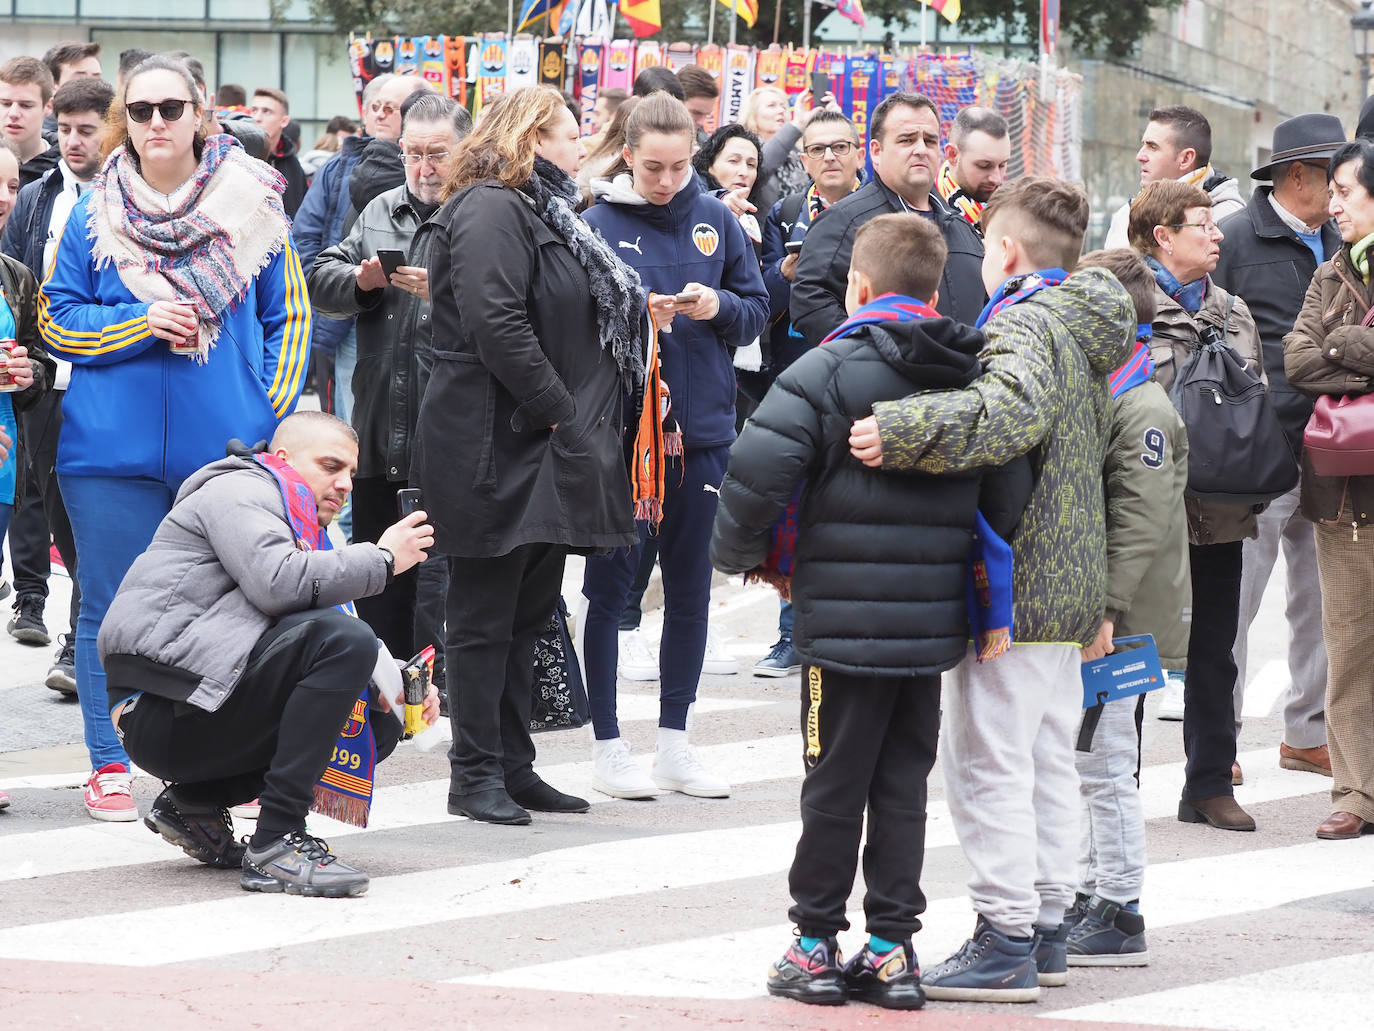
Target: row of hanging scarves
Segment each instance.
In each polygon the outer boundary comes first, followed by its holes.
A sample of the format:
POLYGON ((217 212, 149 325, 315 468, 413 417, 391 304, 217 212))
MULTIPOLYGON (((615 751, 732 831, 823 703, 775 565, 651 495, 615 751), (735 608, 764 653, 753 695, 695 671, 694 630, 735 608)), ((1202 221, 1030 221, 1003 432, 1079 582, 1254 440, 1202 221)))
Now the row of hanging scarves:
POLYGON ((809 88, 813 71, 828 75, 831 93, 865 138, 871 113, 885 96, 906 87, 949 101, 950 112, 941 111, 942 121, 949 121, 960 106, 973 102, 978 78, 966 56, 854 53, 807 48, 727 46, 621 39, 613 41, 540 39, 524 34, 487 33, 475 36, 432 36, 349 39, 350 66, 360 109, 363 88, 379 73, 415 74, 477 113, 505 90, 541 83, 571 90, 581 103, 584 130, 590 133, 591 113, 600 89, 631 89, 635 77, 646 68, 662 64, 674 70, 699 63, 716 77, 722 90, 715 124, 738 122, 748 93, 763 86, 780 87, 791 98, 809 88))

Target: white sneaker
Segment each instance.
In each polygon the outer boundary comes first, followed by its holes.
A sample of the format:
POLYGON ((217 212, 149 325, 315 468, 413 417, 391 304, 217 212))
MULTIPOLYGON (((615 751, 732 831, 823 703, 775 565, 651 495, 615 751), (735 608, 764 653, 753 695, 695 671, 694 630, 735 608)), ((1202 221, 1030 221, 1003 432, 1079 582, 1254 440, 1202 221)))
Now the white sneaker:
POLYGON ((675 791, 696 797, 711 798, 724 798, 730 795, 730 785, 709 772, 701 762, 683 734, 681 740, 668 744, 661 743, 656 750, 652 771, 653 782, 662 790, 675 791))
POLYGON ((659 794, 659 789, 630 755, 627 745, 620 738, 593 741, 593 767, 592 786, 596 790, 616 798, 633 799, 647 799, 659 794))
POLYGON ((650 646, 648 639, 641 629, 637 628, 633 630, 619 632, 619 651, 617 672, 620 679, 635 681, 658 681, 660 673, 658 657, 650 646))
POLYGON ((1182 721, 1184 717, 1184 698, 1185 680, 1183 675, 1171 671, 1167 674, 1165 686, 1159 690, 1159 702, 1156 714, 1158 719, 1166 721, 1182 721))
POLYGON ((703 658, 702 673, 710 675, 734 675, 739 673, 739 661, 727 651, 716 628, 708 624, 705 650, 703 658))

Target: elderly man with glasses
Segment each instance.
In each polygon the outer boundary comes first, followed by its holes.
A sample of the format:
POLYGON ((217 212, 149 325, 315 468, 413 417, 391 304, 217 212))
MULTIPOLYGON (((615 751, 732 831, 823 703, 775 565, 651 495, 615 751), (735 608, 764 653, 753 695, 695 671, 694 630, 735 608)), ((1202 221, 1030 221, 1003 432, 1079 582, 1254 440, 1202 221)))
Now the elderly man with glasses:
MULTIPOLYGON (((396 519, 398 489, 407 486, 411 445, 421 392, 421 346, 427 345, 430 308, 427 269, 430 234, 423 227, 437 210, 459 143, 473 125, 466 109, 434 92, 416 98, 407 109, 400 143, 405 182, 366 203, 344 241, 319 253, 307 278, 314 313, 329 319, 356 319, 358 366, 351 422, 359 438, 358 470, 353 482, 353 540, 375 542, 396 519)), ((358 612, 395 656, 406 656, 417 649, 415 626, 417 575, 415 570, 396 576, 380 594, 358 601, 358 612)))

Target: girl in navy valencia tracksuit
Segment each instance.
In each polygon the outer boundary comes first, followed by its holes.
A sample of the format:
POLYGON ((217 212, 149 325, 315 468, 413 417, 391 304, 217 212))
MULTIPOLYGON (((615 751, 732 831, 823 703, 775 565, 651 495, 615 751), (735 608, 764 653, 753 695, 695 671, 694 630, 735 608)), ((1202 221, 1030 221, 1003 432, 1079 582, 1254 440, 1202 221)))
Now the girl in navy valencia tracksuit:
POLYGON ((662 92, 643 100, 626 122, 628 157, 611 170, 611 178, 592 181, 596 203, 584 215, 621 259, 637 270, 661 324, 669 324, 660 337, 662 375, 671 393, 671 413, 683 434, 684 454, 667 462, 662 522, 657 531, 666 608, 660 652, 660 719, 652 778, 632 761, 615 718, 618 623, 639 559, 639 547, 587 560, 583 591, 589 601, 582 641, 594 730, 594 787, 616 797, 641 798, 672 790, 705 797, 728 796, 730 786, 704 769, 687 742, 687 714, 695 698, 705 648, 711 574, 708 549, 720 485, 735 434, 736 384, 731 352, 759 337, 768 315, 768 297, 753 246, 724 203, 702 192, 689 164, 695 128, 685 105, 662 92), (673 303, 672 296, 694 294, 698 300, 673 303))

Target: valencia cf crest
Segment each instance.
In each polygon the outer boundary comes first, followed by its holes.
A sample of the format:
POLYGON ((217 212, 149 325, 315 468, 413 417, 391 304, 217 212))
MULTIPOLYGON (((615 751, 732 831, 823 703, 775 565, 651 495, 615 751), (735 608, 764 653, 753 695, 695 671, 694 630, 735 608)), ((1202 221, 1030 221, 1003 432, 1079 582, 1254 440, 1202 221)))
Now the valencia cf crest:
POLYGON ((713 226, 705 222, 694 225, 692 232, 692 242, 703 255, 708 257, 714 254, 718 247, 720 240, 719 231, 713 226))

